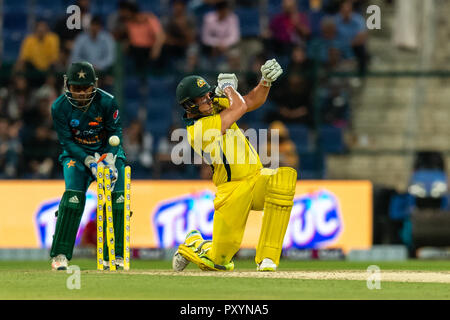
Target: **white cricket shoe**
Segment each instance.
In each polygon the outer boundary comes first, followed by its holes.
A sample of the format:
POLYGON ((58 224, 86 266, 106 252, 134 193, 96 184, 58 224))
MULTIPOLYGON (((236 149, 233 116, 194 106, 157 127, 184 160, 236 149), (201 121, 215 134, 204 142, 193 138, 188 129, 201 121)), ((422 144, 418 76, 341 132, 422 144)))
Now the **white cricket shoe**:
POLYGON ((116 257, 116 268, 118 268, 123 269, 124 267, 124 259, 121 257, 116 257))
MULTIPOLYGON (((124 261, 122 257, 116 257, 115 263, 116 267, 116 269, 120 269, 119 268, 123 269, 124 265, 124 261)), ((108 260, 104 260, 103 263, 104 270, 109 270, 110 266, 109 267, 109 262, 108 260)))
POLYGON ((60 254, 53 258, 52 257, 52 262, 51 267, 52 265, 52 270, 67 270, 68 266, 68 260, 65 255, 61 254, 60 254))
POLYGON ((172 262, 172 266, 173 270, 179 272, 184 270, 189 263, 189 261, 176 251, 173 257, 172 262))
POLYGON ((267 258, 266 258, 262 260, 262 261, 257 267, 257 271, 267 271, 272 272, 276 271, 277 267, 277 266, 271 259, 267 258))

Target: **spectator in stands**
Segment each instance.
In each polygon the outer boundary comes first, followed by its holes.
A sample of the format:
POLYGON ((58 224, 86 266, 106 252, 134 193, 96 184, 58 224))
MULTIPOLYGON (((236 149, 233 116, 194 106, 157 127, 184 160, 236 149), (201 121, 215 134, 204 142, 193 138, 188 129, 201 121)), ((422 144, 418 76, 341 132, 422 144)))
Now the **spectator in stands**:
POLYGON ((302 45, 296 45, 292 50, 289 61, 287 70, 290 72, 300 73, 308 79, 308 81, 312 81, 311 78, 313 75, 313 62, 308 57, 306 50, 306 46, 302 45))
POLYGON ((22 150, 22 145, 19 136, 19 131, 22 125, 19 121, 12 122, 5 118, 0 118, 0 179, 10 178, 14 178, 18 177, 20 161, 20 158, 22 150))
POLYGON ((229 1, 225 0, 221 0, 215 6, 215 10, 207 13, 204 17, 201 31, 202 53, 208 60, 204 61, 211 63, 207 66, 203 66, 204 69, 214 70, 218 63, 225 62, 231 49, 236 49, 240 41, 240 28, 238 16, 231 10, 229 1))
POLYGON ((84 30, 88 30, 92 16, 90 12, 90 0, 78 0, 75 4, 80 8, 81 20, 81 29, 71 29, 67 28, 67 20, 68 16, 65 14, 57 21, 54 27, 55 31, 59 37, 61 44, 61 50, 68 54, 72 51, 73 44, 76 36, 84 30))
MULTIPOLYGON (((188 52, 195 52, 199 49, 196 49, 196 19, 186 11, 186 0, 172 0, 172 12, 168 19, 163 23, 166 34, 166 38, 163 50, 166 60, 174 60, 173 62, 179 70, 184 69, 184 67, 180 67, 177 65, 185 66, 186 62, 193 61, 192 59, 186 60, 188 52)), ((193 66, 187 66, 186 69, 191 70, 193 66)))
POLYGON ((353 2, 350 0, 346 0, 341 4, 339 13, 335 17, 337 29, 338 39, 343 42, 348 44, 352 49, 355 56, 358 62, 358 67, 360 75, 366 74, 369 58, 366 45, 368 37, 368 33, 366 27, 365 20, 362 15, 353 11, 353 2))
POLYGON ((127 39, 127 20, 129 16, 131 8, 130 2, 125 0, 120 0, 118 6, 118 10, 110 14, 107 21, 107 28, 114 37, 116 41, 122 42, 127 39))
POLYGON ((18 60, 15 67, 16 71, 26 72, 28 74, 27 78, 31 80, 30 84, 34 87, 41 85, 45 80, 45 73, 51 69, 57 61, 59 57, 59 39, 57 35, 49 30, 47 22, 43 20, 39 20, 36 24, 34 33, 30 34, 23 40, 18 60))
MULTIPOLYGON (((171 126, 168 131, 167 135, 160 138, 158 142, 158 145, 155 157, 155 168, 153 178, 157 179, 162 178, 182 178, 186 173, 191 171, 190 167, 185 164, 175 164, 172 160, 172 149, 176 146, 178 150, 182 149, 178 155, 180 156, 187 155, 191 155, 193 156, 193 152, 188 142, 187 136, 185 136, 178 141, 172 141, 171 137, 174 130, 178 129, 177 127, 171 126)), ((184 130, 183 133, 187 134, 186 130, 184 130)), ((193 162, 193 158, 191 159, 193 162)))
POLYGON ((337 33, 337 29, 335 19, 328 17, 321 20, 321 34, 319 38, 313 41, 313 44, 309 46, 310 50, 309 56, 319 60, 321 64, 326 64, 330 63, 330 49, 333 48, 340 51, 340 59, 352 59, 354 56, 352 49, 348 41, 344 41, 343 39, 338 37, 337 33))
POLYGON ((44 86, 37 90, 34 94, 31 107, 24 113, 23 118, 25 122, 26 127, 35 128, 42 125, 52 129, 53 121, 51 117, 51 105, 53 100, 50 99, 54 97, 51 89, 44 86))
POLYGON ((127 160, 133 168, 133 176, 141 178, 146 178, 150 177, 151 170, 153 166, 153 136, 148 132, 144 131, 142 123, 138 120, 135 120, 131 122, 129 126, 124 129, 123 142, 122 144, 127 155, 127 160))
POLYGON ((277 55, 285 56, 290 53, 294 45, 304 44, 310 35, 311 31, 307 14, 298 10, 296 0, 283 0, 282 5, 282 12, 274 16, 270 22, 268 33, 264 36, 269 38, 269 50, 277 55))
POLYGON ((296 124, 311 125, 313 124, 312 111, 311 83, 304 77, 297 73, 290 73, 279 86, 274 87, 273 100, 276 103, 277 107, 276 111, 268 113, 267 119, 270 121, 275 120, 279 120, 287 124, 296 124))
POLYGON ((89 61, 99 73, 102 76, 111 72, 111 68, 115 60, 115 41, 109 32, 103 29, 102 21, 99 16, 95 16, 91 21, 89 29, 78 35, 75 40, 71 58, 71 63, 82 61, 89 61))
POLYGON ((267 143, 266 145, 262 146, 262 155, 267 155, 268 157, 272 157, 272 152, 278 152, 278 159, 280 167, 290 167, 298 170, 299 162, 299 158, 295 144, 289 136, 289 130, 283 122, 279 121, 272 121, 269 127, 267 143), (279 138, 278 144, 272 145, 272 135, 275 130, 278 134, 279 138))
POLYGON ((22 116, 25 111, 28 107, 30 99, 30 91, 27 79, 22 73, 12 75, 9 88, 5 88, 3 95, 4 99, 3 107, 1 111, 1 116, 6 117, 11 120, 19 120, 22 116))
POLYGON ((145 75, 150 66, 157 67, 157 60, 160 58, 161 50, 165 40, 165 34, 163 29, 157 16, 149 12, 140 12, 138 6, 133 3, 129 3, 125 16, 127 23, 127 37, 128 53, 135 63, 135 69, 145 75))
POLYGON ((32 135, 24 141, 24 156, 25 168, 29 178, 48 179, 52 177, 55 163, 57 163, 58 152, 58 144, 50 128, 45 125, 38 125, 32 135))

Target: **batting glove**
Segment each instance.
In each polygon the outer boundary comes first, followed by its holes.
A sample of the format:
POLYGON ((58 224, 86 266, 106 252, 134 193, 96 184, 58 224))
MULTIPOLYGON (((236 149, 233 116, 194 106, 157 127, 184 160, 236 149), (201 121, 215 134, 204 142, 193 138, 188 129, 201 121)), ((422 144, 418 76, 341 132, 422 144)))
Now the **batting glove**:
POLYGON ((273 82, 284 72, 278 62, 274 59, 266 61, 261 67, 262 79, 262 85, 267 86, 265 87, 270 87, 272 83, 273 82))
POLYGON ((229 86, 233 87, 236 91, 237 90, 238 84, 238 80, 235 74, 233 73, 220 73, 217 80, 218 82, 218 86, 217 86, 215 91, 216 95, 221 96, 225 95, 224 94, 224 89, 229 86))

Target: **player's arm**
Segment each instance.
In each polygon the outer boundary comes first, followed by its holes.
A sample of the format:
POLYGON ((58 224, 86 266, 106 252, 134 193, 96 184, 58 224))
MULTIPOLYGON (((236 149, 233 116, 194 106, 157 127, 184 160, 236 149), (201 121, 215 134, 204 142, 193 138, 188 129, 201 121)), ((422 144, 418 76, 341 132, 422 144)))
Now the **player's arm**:
POLYGON ((266 102, 270 89, 270 87, 263 85, 261 81, 257 86, 250 91, 247 95, 243 96, 243 98, 245 101, 248 107, 247 112, 249 112, 259 108, 261 106, 266 102))
POLYGON ((258 85, 253 89, 249 93, 243 97, 247 104, 248 108, 247 112, 253 111, 263 105, 267 99, 270 89, 271 85, 283 72, 282 68, 276 60, 272 59, 265 62, 265 63, 261 68, 262 78, 258 85))
POLYGON ((235 89, 230 83, 226 86, 222 86, 221 88, 224 93, 227 97, 229 101, 230 106, 221 112, 220 111, 221 123, 221 133, 224 134, 226 130, 230 128, 232 124, 241 118, 247 111, 248 107, 244 99, 235 89))
POLYGON ((58 139, 62 147, 73 157, 82 163, 84 163, 86 158, 88 155, 83 149, 74 142, 72 138, 72 134, 69 128, 67 121, 65 120, 63 112, 56 110, 56 108, 52 107, 51 112, 53 120, 54 128, 57 133, 58 139))

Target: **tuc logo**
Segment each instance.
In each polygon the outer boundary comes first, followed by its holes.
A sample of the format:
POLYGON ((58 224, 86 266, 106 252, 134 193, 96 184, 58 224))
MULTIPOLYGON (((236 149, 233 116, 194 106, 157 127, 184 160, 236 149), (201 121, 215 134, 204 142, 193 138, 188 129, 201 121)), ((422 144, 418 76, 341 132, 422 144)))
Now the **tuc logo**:
POLYGON ((153 218, 153 224, 157 238, 159 248, 170 248, 175 247, 184 242, 186 234, 190 231, 194 229, 198 230, 206 241, 212 239, 213 224, 214 206, 213 202, 214 194, 208 190, 201 192, 170 200, 161 204, 156 208, 156 212, 153 218))
POLYGON ((283 245, 283 248, 317 249, 329 244, 338 238, 343 228, 343 223, 338 200, 330 191, 322 190, 311 194, 304 195, 295 199, 283 245))

